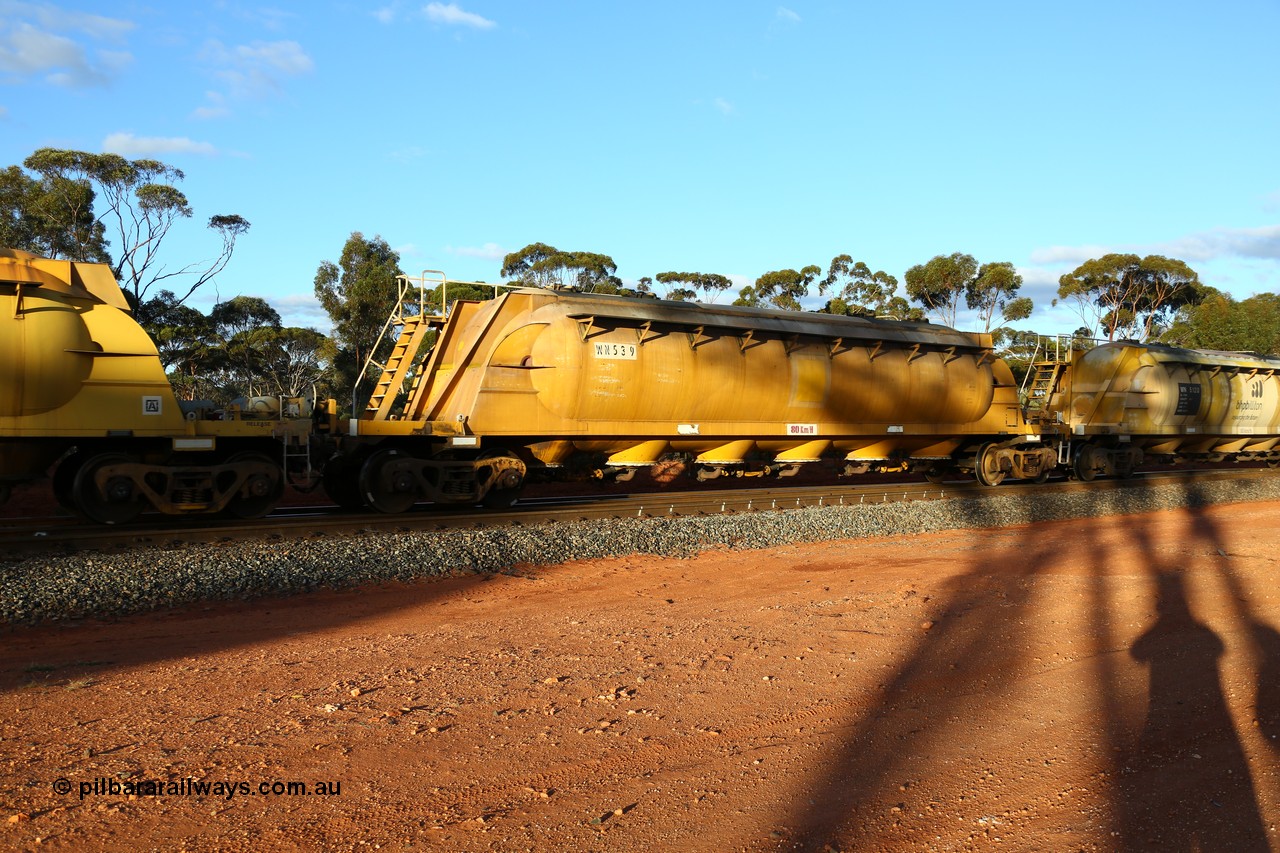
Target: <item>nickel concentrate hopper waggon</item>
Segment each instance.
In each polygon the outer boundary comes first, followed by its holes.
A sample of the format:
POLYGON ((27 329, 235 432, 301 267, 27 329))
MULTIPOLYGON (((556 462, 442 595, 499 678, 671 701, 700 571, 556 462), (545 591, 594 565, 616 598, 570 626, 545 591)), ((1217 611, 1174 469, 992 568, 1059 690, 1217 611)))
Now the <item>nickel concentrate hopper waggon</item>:
POLYGON ((940 476, 968 469, 992 485, 1007 477, 1045 477, 1057 463, 1057 452, 1027 428, 1008 365, 994 356, 990 337, 929 324, 618 297, 539 289, 515 289, 484 302, 456 302, 446 319, 412 313, 427 300, 427 274, 420 279, 401 279, 400 307, 387 326, 397 340, 366 409, 351 425, 325 475, 326 490, 339 504, 399 512, 421 499, 511 504, 530 470, 586 471, 622 479, 664 460, 679 459, 700 479, 746 474, 791 475, 805 464, 832 459, 848 473, 916 469, 940 476))
POLYGON ((244 518, 265 514, 276 504, 285 487, 287 471, 305 475, 314 435, 325 432, 324 419, 312 420, 310 404, 300 399, 256 398, 222 410, 204 402, 178 401, 166 377, 155 345, 132 316, 122 291, 106 265, 44 259, 17 250, 0 249, 0 499, 7 498, 13 485, 49 475, 59 503, 96 522, 122 524, 148 507, 176 515, 225 511, 244 518))
POLYGON ((1091 480, 1100 474, 1127 476, 1149 456, 1165 461, 1265 461, 1272 469, 1280 465, 1280 358, 1244 353, 1187 350, 1159 344, 1121 341, 1069 353, 1067 358, 1037 364, 1028 413, 1035 426, 1052 435, 1063 465, 1081 480, 1091 480))
POLYGON ((383 332, 391 351, 385 362, 365 365, 377 382, 366 408, 338 434, 334 402, 257 397, 226 408, 175 399, 154 346, 132 317, 109 268, 0 250, 0 498, 14 484, 50 475, 58 500, 91 520, 125 522, 147 507, 175 514, 221 512, 257 516, 274 507, 288 479, 319 477, 336 503, 398 513, 421 501, 509 506, 533 471, 629 479, 638 469, 676 459, 698 478, 794 474, 803 465, 826 460, 848 473, 911 470, 935 479, 969 473, 988 486, 1009 479, 1045 479, 1056 468, 1083 478, 1129 474, 1144 459, 1257 459, 1280 463, 1280 359, 1245 354, 1199 352, 1125 341, 1037 363, 1025 409, 1010 370, 993 352, 991 338, 931 324, 685 303, 537 289, 511 289, 488 301, 449 301, 443 273, 400 279, 399 300, 383 332), (440 286, 447 314, 427 315, 428 286, 440 286))

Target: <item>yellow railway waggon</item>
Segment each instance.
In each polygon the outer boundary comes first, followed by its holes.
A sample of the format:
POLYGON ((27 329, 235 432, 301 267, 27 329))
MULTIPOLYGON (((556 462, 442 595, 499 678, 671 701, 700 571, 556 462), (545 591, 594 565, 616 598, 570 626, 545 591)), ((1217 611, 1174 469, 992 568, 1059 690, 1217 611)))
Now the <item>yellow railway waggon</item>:
POLYGON ((166 377, 154 344, 132 316, 123 293, 106 265, 44 259, 17 250, 0 249, 0 498, 6 497, 12 485, 45 476, 51 469, 54 493, 63 505, 98 523, 127 522, 148 506, 174 515, 226 511, 247 518, 267 513, 284 490, 286 460, 295 468, 306 459, 314 426, 307 401, 259 399, 229 410, 217 410, 207 403, 178 401, 166 377))
POLYGON ((1061 450, 1061 460, 1079 479, 1090 480, 1099 475, 1127 475, 1148 456, 1170 461, 1265 461, 1273 467, 1280 463, 1280 358, 1241 353, 1188 350, 1158 344, 1125 341, 1105 344, 1073 354, 1066 364, 1040 364, 1041 376, 1052 374, 1052 382, 1046 382, 1040 424, 1053 432, 1061 450))
POLYGON ((337 502, 399 512, 418 500, 511 503, 530 469, 584 469, 625 479, 636 470, 673 458, 682 460, 701 479, 743 473, 787 475, 819 459, 837 460, 849 474, 874 470, 918 470, 939 476, 966 469, 993 484, 1007 475, 1043 478, 1056 463, 1056 454, 1027 429, 1010 369, 993 354, 990 337, 923 323, 661 301, 538 289, 515 289, 486 302, 457 302, 447 318, 404 314, 404 306, 425 305, 424 278, 402 281, 401 310, 387 325, 397 342, 364 413, 354 421, 326 475, 326 487, 337 502))

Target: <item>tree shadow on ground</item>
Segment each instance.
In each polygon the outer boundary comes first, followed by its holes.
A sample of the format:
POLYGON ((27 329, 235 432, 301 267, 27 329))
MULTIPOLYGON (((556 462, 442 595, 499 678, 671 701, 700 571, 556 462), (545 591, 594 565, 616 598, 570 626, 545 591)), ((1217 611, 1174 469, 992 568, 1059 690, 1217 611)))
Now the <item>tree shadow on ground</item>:
MULTIPOLYGON (((1100 741, 1091 757, 1110 799, 1086 835, 1065 835, 1082 843, 1102 838, 1123 850, 1269 850, 1249 762, 1223 692, 1222 657, 1229 644, 1196 617, 1179 557, 1158 537, 1150 516, 1113 516, 1081 521, 1080 549, 1070 556, 1037 545, 1036 524, 1021 528, 1015 541, 977 556, 965 572, 947 583, 937 627, 920 641, 884 683, 871 709, 849 720, 845 741, 822 762, 808 793, 808 805, 795 810, 788 821, 796 850, 905 849, 888 840, 883 804, 905 796, 907 768, 930 762, 940 778, 956 768, 933 757, 952 743, 999 726, 1019 682, 1046 672, 1020 652, 1043 633, 1037 598, 1052 593, 1036 589, 1045 576, 1074 561, 1084 563, 1085 637, 1094 719, 1100 741), (1136 607, 1156 617, 1142 630, 1122 621, 1121 610, 1136 607)), ((1225 630, 1248 639, 1257 675, 1257 713, 1260 727, 1275 729, 1280 692, 1280 634, 1253 616, 1238 580, 1225 560, 1197 584, 1224 580, 1239 609, 1225 630)), ((1226 554, 1223 537, 1192 488, 1185 530, 1174 543, 1185 553, 1226 554)), ((1039 764, 1040 755, 1012 755, 1012 763, 1039 764)), ((966 839, 942 835, 943 846, 966 839)), ((895 821, 910 823, 908 806, 895 821)))

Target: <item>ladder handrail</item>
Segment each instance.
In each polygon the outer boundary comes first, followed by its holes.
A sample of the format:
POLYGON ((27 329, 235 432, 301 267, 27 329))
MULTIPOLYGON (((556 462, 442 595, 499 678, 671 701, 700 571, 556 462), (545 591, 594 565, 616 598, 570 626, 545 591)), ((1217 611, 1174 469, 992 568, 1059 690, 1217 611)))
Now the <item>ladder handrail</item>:
MULTIPOLYGON (((397 298, 388 318, 369 352, 353 385, 351 397, 351 411, 353 417, 359 417, 356 404, 359 385, 369 375, 371 365, 375 365, 384 376, 392 359, 385 364, 381 363, 374 357, 391 330, 398 326, 402 329, 411 321, 415 324, 442 323, 448 319, 450 306, 447 295, 447 287, 450 281, 442 270, 423 269, 418 277, 402 274, 396 275, 397 289, 397 298), (440 288, 441 304, 439 314, 427 314, 426 307, 428 285, 440 288), (416 304, 417 310, 416 315, 406 315, 405 310, 407 304, 416 304)), ((457 281, 453 284, 493 288, 495 299, 499 288, 516 289, 527 286, 521 282, 512 284, 457 281)), ((376 411, 378 407, 365 406, 360 412, 376 411)), ((401 358, 408 357, 412 358, 414 354, 404 353, 401 358)))
MULTIPOLYGON (((370 364, 377 364, 380 370, 385 372, 386 365, 378 362, 374 357, 390 329, 397 325, 403 325, 405 299, 410 287, 409 277, 398 274, 396 279, 398 288, 397 299, 388 318, 374 343, 370 349, 363 365, 353 384, 351 400, 351 407, 352 415, 356 417, 357 409, 356 401, 359 386, 369 372, 370 364)), ((420 296, 418 303, 421 309, 422 301, 420 296)), ((422 291, 421 283, 418 291, 422 291)))
POLYGON ((1040 336, 1036 337, 1036 347, 1033 351, 1032 355, 1028 362, 1028 369, 1024 377, 1022 385, 1019 389, 1019 397, 1025 400, 1025 393, 1027 382, 1031 376, 1036 363, 1036 355, 1040 352, 1041 343, 1040 336))

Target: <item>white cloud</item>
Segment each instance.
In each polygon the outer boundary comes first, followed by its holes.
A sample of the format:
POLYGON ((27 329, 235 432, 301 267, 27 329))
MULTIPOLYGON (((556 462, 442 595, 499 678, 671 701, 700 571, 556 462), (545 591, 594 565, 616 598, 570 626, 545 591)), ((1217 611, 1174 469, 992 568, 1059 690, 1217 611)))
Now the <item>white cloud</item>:
POLYGON ((192 113, 192 118, 203 119, 212 119, 225 117, 231 114, 225 96, 215 91, 207 91, 206 96, 206 104, 195 109, 192 113))
POLYGON ((20 78, 42 74, 54 85, 78 88, 107 85, 115 75, 132 61, 132 55, 126 51, 96 48, 94 42, 105 41, 118 42, 135 27, 132 22, 101 16, 62 10, 56 7, 0 0, 0 70, 16 74, 20 78), (65 33, 76 35, 81 41, 71 37, 65 33))
POLYGON ((723 98, 718 97, 714 99, 713 104, 718 111, 727 116, 734 112, 734 107, 730 102, 723 98))
POLYGON ((488 242, 479 247, 462 247, 444 246, 444 252, 461 257, 468 257, 489 260, 501 260, 508 253, 497 244, 492 242, 488 242))
POLYGON ((255 42, 249 45, 240 45, 234 49, 237 65, 270 69, 289 76, 294 76, 312 71, 315 64, 296 41, 278 41, 276 42, 255 42))
POLYGON ((280 31, 300 17, 297 13, 270 7, 243 7, 237 6, 228 8, 232 15, 255 26, 272 31, 280 31))
POLYGON ((333 321, 312 293, 297 293, 268 298, 269 304, 280 314, 283 326, 290 327, 311 328, 330 336, 333 331, 333 321))
POLYGON ((394 22, 397 16, 397 9, 392 5, 391 7, 384 7, 376 10, 372 13, 376 20, 383 24, 389 24, 394 22))
POLYGON ((799 14, 788 8, 779 6, 776 11, 776 17, 781 20, 791 23, 800 23, 802 20, 799 14))
POLYGON ((1233 229, 1221 228, 1180 238, 1164 245, 1161 253, 1191 261, 1207 261, 1225 258, 1246 258, 1280 260, 1280 224, 1262 227, 1233 229))
POLYGON ((1250 228, 1218 228, 1186 235, 1167 241, 1149 244, 1054 246, 1035 249, 1030 255, 1031 263, 1041 265, 1067 264, 1075 266, 1091 258, 1097 258, 1110 253, 1157 254, 1198 262, 1237 258, 1280 260, 1280 224, 1250 228))
POLYGON ((1115 248, 1101 245, 1083 245, 1081 246, 1052 246, 1033 249, 1030 255, 1031 263, 1041 265, 1064 264, 1077 265, 1088 259, 1097 257, 1120 250, 1115 248))
POLYGON ((428 155, 429 149, 421 146, 413 145, 407 145, 388 152, 387 157, 394 162, 401 163, 410 163, 420 160, 428 155))
POLYGON ((0 104, 0 121, 7 119, 8 115, 8 109, 0 104))
POLYGON ((139 157, 177 154, 193 154, 205 156, 215 156, 219 153, 212 144, 205 142, 197 142, 185 137, 139 137, 127 132, 112 133, 104 139, 102 145, 103 151, 115 153, 128 157, 139 157))
POLYGON ((135 28, 135 24, 129 21, 63 9, 49 4, 37 4, 4 0, 0 4, 0 16, 11 19, 23 18, 33 20, 45 29, 81 32, 96 39, 119 40, 135 28))
POLYGON ((455 3, 444 4, 437 2, 430 2, 422 10, 427 19, 437 23, 449 25, 465 26, 480 29, 489 29, 496 26, 496 22, 462 9, 455 3))
POLYGON ((301 76, 314 70, 314 62, 297 42, 289 40, 270 42, 255 41, 249 44, 229 47, 216 40, 210 40, 205 44, 200 57, 218 68, 214 75, 227 84, 231 97, 259 97, 282 90, 284 78, 301 76))

